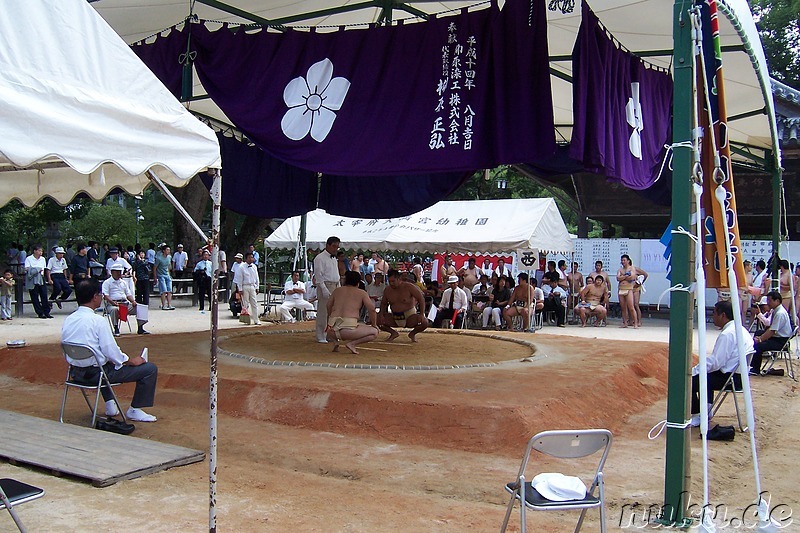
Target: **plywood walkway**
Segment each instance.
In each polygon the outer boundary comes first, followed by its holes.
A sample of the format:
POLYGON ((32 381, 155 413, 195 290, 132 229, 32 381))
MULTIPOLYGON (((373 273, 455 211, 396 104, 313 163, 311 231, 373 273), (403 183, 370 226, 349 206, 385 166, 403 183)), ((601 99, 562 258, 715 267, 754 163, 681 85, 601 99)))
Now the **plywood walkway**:
POLYGON ((11 461, 37 466, 61 474, 66 474, 90 480, 94 486, 104 487, 126 479, 132 479, 174 467, 201 461, 205 458, 204 452, 134 437, 121 435, 0 410, 0 456, 11 461))

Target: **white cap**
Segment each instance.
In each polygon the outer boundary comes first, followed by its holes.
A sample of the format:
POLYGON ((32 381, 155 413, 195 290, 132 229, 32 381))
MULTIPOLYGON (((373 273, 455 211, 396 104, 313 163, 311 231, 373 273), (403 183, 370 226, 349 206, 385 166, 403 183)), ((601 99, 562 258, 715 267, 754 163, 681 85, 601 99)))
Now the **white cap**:
POLYGON ((123 264, 119 263, 113 263, 110 268, 111 271, 124 271, 125 268, 123 264))
POLYGON ((534 477, 531 482, 532 487, 544 497, 549 500, 562 502, 572 500, 580 500, 586 497, 587 490, 585 485, 580 478, 573 476, 566 476, 560 473, 543 473, 534 477))
POLYGON ((65 252, 64 248, 62 247, 56 247, 54 253, 58 254, 59 253, 64 254, 65 252))
POLYGON ((449 277, 447 283, 458 283, 459 281, 459 280, 458 276, 454 275, 453 275, 449 277))

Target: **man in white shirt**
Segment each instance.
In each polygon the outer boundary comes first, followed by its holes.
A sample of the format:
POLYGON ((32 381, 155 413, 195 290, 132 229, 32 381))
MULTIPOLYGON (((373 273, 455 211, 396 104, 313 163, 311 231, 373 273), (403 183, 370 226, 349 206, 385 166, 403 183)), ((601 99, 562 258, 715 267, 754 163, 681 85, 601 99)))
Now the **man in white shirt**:
POLYGON ((231 266, 231 278, 234 280, 232 290, 234 291, 238 291, 241 289, 236 286, 235 281, 236 277, 236 273, 243 261, 244 257, 242 253, 237 253, 234 257, 234 262, 231 266))
POLYGON ((49 299, 55 302, 59 309, 63 308, 61 303, 70 297, 72 291, 67 280, 66 274, 68 270, 67 262, 65 258, 65 249, 59 246, 55 248, 55 256, 49 258, 45 272, 47 283, 53 285, 53 290, 49 299), (61 297, 58 301, 56 298, 61 293, 61 297))
POLYGON ((32 304, 36 313, 39 318, 53 318, 50 312, 51 308, 47 294, 47 289, 44 274, 47 264, 47 262, 43 255, 43 250, 42 246, 37 244, 33 247, 31 256, 26 257, 24 262, 25 280, 25 287, 29 292, 32 304))
MULTIPOLYGON (((713 403, 714 391, 721 390, 730 376, 739 367, 739 351, 737 350, 735 324, 733 320, 732 306, 730 301, 720 301, 715 304, 712 314, 713 323, 722 329, 706 362, 708 388, 707 393, 707 404, 708 408, 713 403)), ((700 398, 699 365, 695 365, 692 370, 692 394, 691 403, 692 425, 696 427, 700 425, 700 398)), ((740 326, 746 352, 753 351, 753 341, 747 329, 740 326)), ((737 387, 741 388, 741 381, 740 377, 735 377, 737 387)))
POLYGON ((326 331, 328 325, 328 301, 332 293, 340 284, 340 275, 336 256, 339 248, 340 241, 338 237, 332 236, 327 239, 325 249, 316 256, 313 262, 318 301, 317 305, 316 328, 316 338, 318 343, 328 343, 326 331))
MULTIPOLYGON (((155 364, 145 361, 141 355, 131 358, 122 352, 109 331, 105 320, 93 312, 102 304, 102 295, 99 283, 91 278, 79 282, 75 289, 79 308, 65 319, 62 329, 62 342, 90 346, 99 356, 100 361, 110 381, 119 383, 136 382, 133 399, 125 415, 129 420, 145 422, 156 422, 156 417, 143 411, 143 408, 153 406, 157 379, 157 368, 155 364)), ((76 361, 67 357, 67 361, 71 366, 70 373, 72 378, 78 381, 90 383, 97 383, 99 370, 94 359, 76 361)), ((105 402, 105 412, 107 416, 116 416, 119 412, 110 391, 103 387, 102 392, 105 402)))
POLYGON ((513 280, 511 270, 506 266, 503 258, 498 258, 498 265, 494 272, 498 277, 505 275, 509 280, 513 280))
MULTIPOLYGON (((175 251, 172 255, 173 279, 183 279, 186 277, 186 273, 188 262, 188 254, 184 251, 184 247, 182 244, 178 244, 175 251)), ((176 292, 186 291, 186 286, 183 284, 178 284, 176 292)))
POLYGON ((130 290, 127 280, 122 278, 124 267, 121 263, 117 263, 111 266, 111 277, 105 280, 102 285, 102 293, 106 312, 111 315, 112 322, 114 329, 114 336, 120 336, 119 323, 120 317, 119 310, 121 305, 125 305, 129 311, 137 306, 134 295, 130 290))
POLYGON ((296 321, 291 314, 291 310, 297 308, 306 311, 314 311, 314 305, 305 300, 305 286, 304 282, 300 281, 300 271, 293 271, 290 279, 285 283, 284 290, 285 296, 284 301, 279 308, 283 321, 292 323, 296 321))
POLYGON ((253 325, 260 325, 258 310, 257 296, 260 282, 259 278, 258 269, 254 263, 253 254, 248 251, 245 255, 245 262, 240 265, 236 272, 234 282, 242 294, 242 306, 249 312, 253 325))
POLYGON ((458 286, 459 280, 458 276, 452 275, 447 280, 449 287, 443 293, 434 323, 436 327, 442 328, 446 320, 450 321, 456 329, 460 329, 469 304, 467 294, 458 286), (455 315, 456 317, 454 322, 451 321, 455 315))
POLYGON ((565 306, 567 294, 565 290, 558 284, 560 279, 557 272, 546 272, 543 281, 542 289, 544 296, 544 304, 543 308, 544 312, 553 312, 555 316, 557 327, 565 327, 565 306))
POLYGON ((757 330, 755 338, 755 353, 752 359, 750 371, 751 375, 760 375, 762 363, 763 353, 767 351, 778 351, 784 348, 787 341, 793 334, 793 327, 789 316, 782 304, 782 297, 779 291, 770 291, 767 295, 768 306, 772 310, 770 326, 766 331, 757 330))

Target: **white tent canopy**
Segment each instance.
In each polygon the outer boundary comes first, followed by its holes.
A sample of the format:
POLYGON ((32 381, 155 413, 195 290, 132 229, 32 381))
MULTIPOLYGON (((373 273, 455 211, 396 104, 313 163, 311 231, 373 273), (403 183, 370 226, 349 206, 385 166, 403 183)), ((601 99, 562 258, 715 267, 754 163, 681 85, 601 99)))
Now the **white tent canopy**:
POLYGON ((220 166, 219 146, 213 131, 193 117, 173 96, 85 0, 27 0, 23 2, 4 2, 0 26, 0 156, 0 206, 15 198, 30 206, 47 195, 64 205, 82 191, 99 200, 112 188, 122 188, 133 194, 141 191, 148 181, 142 174, 151 168, 168 184, 180 186, 202 169, 220 166))
MULTIPOLYGON (((411 216, 389 219, 360 219, 335 216, 319 209, 307 215, 307 249, 323 249, 328 237, 334 235, 340 238, 343 248, 367 250, 390 250, 414 253, 452 252, 507 253, 522 249, 536 249, 543 252, 568 253, 573 251, 572 240, 553 198, 524 199, 440 202, 411 216)), ((294 248, 298 240, 301 216, 285 220, 265 242, 267 248, 294 248)))

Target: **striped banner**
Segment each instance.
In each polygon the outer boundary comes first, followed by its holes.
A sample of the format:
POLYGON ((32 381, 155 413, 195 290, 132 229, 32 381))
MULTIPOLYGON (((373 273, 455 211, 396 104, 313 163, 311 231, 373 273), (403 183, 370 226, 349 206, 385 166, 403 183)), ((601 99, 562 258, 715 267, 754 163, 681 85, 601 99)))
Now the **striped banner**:
POLYGON ((704 133, 702 141, 701 162, 703 170, 703 209, 705 274, 708 288, 728 288, 725 238, 730 239, 738 287, 745 286, 745 278, 739 233, 735 194, 729 144, 718 17, 716 0, 700 0, 697 4, 702 10, 702 44, 705 63, 705 80, 698 59, 698 98, 699 120, 704 133), (715 178, 721 170, 724 181, 723 186, 727 192, 724 211, 714 196, 717 185, 715 178), (720 168, 716 172, 714 154, 716 150, 719 154, 720 168), (714 130, 714 145, 709 130, 709 123, 714 130), (706 102, 705 87, 709 88, 709 102, 706 102), (725 220, 729 228, 725 232, 725 220))

